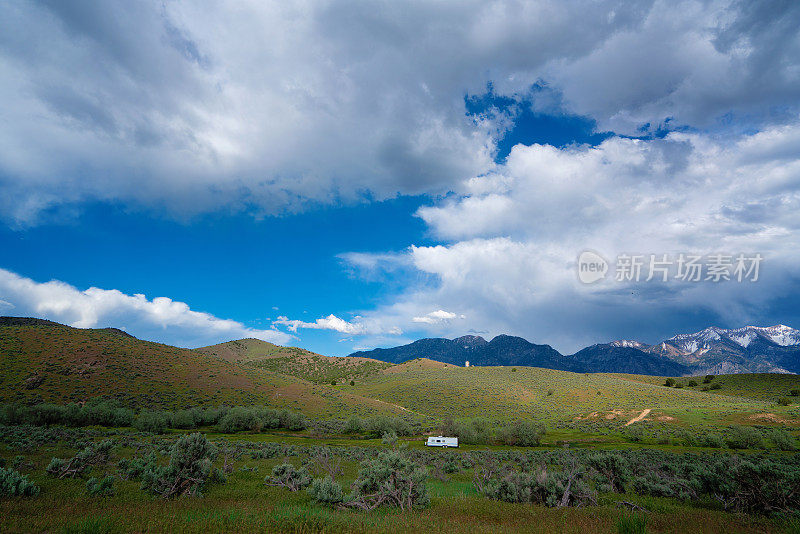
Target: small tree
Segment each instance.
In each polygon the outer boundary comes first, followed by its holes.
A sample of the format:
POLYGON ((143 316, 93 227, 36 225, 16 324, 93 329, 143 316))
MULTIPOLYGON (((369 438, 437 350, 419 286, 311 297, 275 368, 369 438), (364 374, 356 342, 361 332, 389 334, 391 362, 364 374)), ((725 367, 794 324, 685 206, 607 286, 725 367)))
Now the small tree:
POLYGON ((675 385, 675 380, 672 378, 667 378, 664 384, 664 386, 669 387, 671 387, 675 385))

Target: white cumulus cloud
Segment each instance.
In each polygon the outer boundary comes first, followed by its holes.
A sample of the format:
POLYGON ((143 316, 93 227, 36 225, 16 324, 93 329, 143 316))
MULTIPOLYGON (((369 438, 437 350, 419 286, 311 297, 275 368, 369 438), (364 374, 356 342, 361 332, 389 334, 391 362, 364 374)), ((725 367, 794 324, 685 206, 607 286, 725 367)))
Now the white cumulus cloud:
POLYGON ((4 269, 0 269, 0 299, 13 307, 13 313, 17 316, 29 316, 45 318, 79 328, 110 327, 122 328, 131 334, 146 340, 155 340, 187 347, 196 347, 236 339, 250 337, 276 343, 286 343, 291 339, 291 335, 275 330, 262 330, 249 328, 237 321, 217 318, 211 314, 192 310, 187 304, 164 297, 149 299, 143 294, 129 295, 115 289, 110 290, 92 287, 82 291, 62 281, 37 282, 4 269))

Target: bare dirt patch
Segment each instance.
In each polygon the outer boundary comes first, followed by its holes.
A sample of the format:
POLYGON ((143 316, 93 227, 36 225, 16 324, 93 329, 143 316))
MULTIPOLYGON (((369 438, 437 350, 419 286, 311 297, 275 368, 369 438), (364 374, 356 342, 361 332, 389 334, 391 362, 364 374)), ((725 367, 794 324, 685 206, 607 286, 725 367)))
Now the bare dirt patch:
POLYGON ((624 426, 628 426, 636 422, 638 422, 642 420, 650 413, 652 409, 648 408, 642 411, 639 415, 628 421, 624 426))

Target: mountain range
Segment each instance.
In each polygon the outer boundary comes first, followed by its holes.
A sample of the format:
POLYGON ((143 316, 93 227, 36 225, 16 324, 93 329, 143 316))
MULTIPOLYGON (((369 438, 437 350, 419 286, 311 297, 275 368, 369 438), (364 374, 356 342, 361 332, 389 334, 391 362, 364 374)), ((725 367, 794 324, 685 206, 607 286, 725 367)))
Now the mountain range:
POLYGON ((621 340, 589 346, 571 355, 563 355, 549 345, 534 344, 520 337, 500 335, 488 341, 479 336, 469 335, 453 339, 435 338, 422 339, 403 346, 355 352, 349 356, 367 357, 392 363, 400 363, 420 357, 457 365, 466 364, 484 366, 530 366, 577 372, 606 372, 669 376, 750 373, 800 373, 800 331, 783 325, 769 327, 748 326, 734 329, 711 327, 692 334, 680 334, 657 344, 651 345, 632 340, 621 340))

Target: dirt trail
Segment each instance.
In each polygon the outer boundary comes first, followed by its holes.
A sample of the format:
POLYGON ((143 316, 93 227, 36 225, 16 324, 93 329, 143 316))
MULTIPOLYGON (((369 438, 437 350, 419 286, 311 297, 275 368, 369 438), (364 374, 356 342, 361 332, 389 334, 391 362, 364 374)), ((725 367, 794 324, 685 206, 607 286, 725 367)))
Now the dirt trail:
POLYGON ((626 423, 625 426, 628 426, 636 422, 638 422, 644 419, 651 411, 651 410, 652 409, 648 408, 643 410, 640 414, 626 423))
POLYGON ((377 399, 366 397, 372 400, 403 410, 407 412, 416 414, 424 417, 427 415, 413 410, 411 410, 400 405, 377 399))

